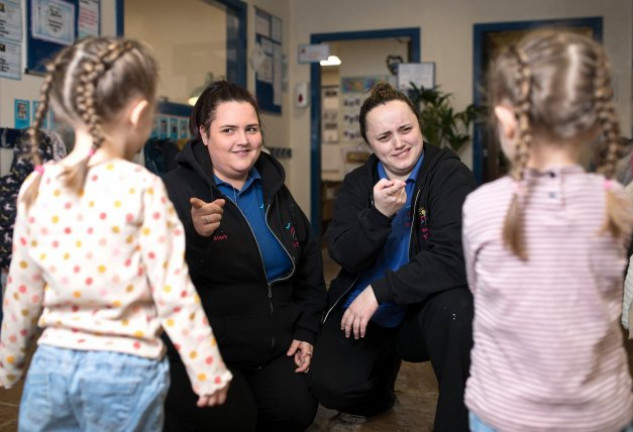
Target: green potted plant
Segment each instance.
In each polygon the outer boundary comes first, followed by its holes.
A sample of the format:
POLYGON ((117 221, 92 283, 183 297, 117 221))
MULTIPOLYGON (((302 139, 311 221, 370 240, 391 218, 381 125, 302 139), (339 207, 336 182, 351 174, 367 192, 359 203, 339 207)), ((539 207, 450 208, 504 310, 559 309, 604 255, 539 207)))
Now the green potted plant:
POLYGON ((469 130, 471 123, 479 119, 485 110, 470 103, 463 111, 456 111, 451 104, 451 94, 441 91, 438 86, 431 88, 417 87, 411 82, 412 89, 409 95, 413 103, 418 107, 423 136, 427 142, 442 147, 448 147, 457 152, 469 141, 471 136, 469 130))

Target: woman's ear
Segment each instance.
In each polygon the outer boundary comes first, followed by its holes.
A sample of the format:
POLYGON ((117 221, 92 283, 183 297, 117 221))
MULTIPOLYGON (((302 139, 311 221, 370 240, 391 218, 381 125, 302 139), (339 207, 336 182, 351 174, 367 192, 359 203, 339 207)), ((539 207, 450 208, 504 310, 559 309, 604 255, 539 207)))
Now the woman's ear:
POLYGON ((133 102, 130 113, 130 121, 135 128, 139 127, 142 119, 149 114, 150 107, 148 100, 143 99, 133 102))
POLYGON ((517 130, 517 120, 513 109, 507 105, 496 105, 494 108, 494 113, 499 125, 499 130, 503 137, 510 140, 514 138, 517 130))
POLYGON ((208 137, 206 132, 203 126, 200 126, 199 129, 199 133, 204 145, 207 146, 208 144, 208 137))

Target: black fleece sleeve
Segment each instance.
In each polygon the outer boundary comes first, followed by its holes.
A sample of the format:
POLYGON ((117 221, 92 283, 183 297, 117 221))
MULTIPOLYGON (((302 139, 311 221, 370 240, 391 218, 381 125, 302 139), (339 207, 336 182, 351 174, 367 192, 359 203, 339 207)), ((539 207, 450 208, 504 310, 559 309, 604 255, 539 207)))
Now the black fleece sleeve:
POLYGON ((431 294, 454 288, 467 286, 461 236, 462 214, 462 206, 466 197, 475 187, 474 179, 470 170, 462 163, 455 159, 449 159, 438 166, 428 185, 428 213, 430 238, 426 240, 428 248, 423 248, 409 263, 394 271, 387 271, 384 277, 371 284, 379 304, 386 301, 394 301, 399 304, 412 304, 422 302, 431 294))
POLYGON ((290 198, 295 210, 296 231, 302 251, 298 260, 293 278, 293 299, 296 305, 300 307, 301 314, 295 328, 294 339, 314 344, 320 328, 320 316, 326 305, 327 297, 324 278, 322 257, 318 240, 312 233, 309 221, 291 196, 290 198))
POLYGON ((334 209, 333 217, 326 235, 330 257, 347 271, 351 273, 356 273, 372 265, 381 252, 391 230, 391 219, 368 204, 370 195, 373 190, 373 185, 365 180, 361 172, 355 171, 346 176, 343 183, 339 189, 334 209))

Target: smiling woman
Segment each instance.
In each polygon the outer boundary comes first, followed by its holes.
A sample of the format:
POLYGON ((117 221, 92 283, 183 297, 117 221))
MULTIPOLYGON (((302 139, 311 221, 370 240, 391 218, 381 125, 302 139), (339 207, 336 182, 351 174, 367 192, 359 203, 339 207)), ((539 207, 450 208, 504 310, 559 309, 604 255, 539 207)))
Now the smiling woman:
POLYGON ((395 401, 394 386, 401 359, 409 361, 431 361, 439 384, 439 396, 434 427, 438 431, 468 431, 467 413, 463 401, 463 392, 469 365, 469 354, 472 343, 472 298, 467 288, 461 241, 461 207, 466 195, 476 187, 472 174, 453 152, 424 142, 415 108, 406 96, 387 84, 378 84, 362 105, 359 118, 361 134, 374 153, 364 165, 348 174, 339 190, 332 221, 326 236, 330 255, 343 268, 330 286, 328 308, 311 367, 310 384, 320 403, 329 408, 357 415, 372 416, 390 408, 395 401))
POLYGON ((166 402, 166 431, 206 430, 210 427, 220 430, 300 431, 310 425, 316 413, 317 402, 308 389, 306 375, 311 363, 313 348, 326 296, 320 248, 311 234, 309 223, 284 184, 285 175, 280 163, 261 151, 262 137, 258 106, 249 91, 225 81, 217 81, 208 86, 197 101, 190 119, 190 132, 195 138, 186 144, 178 158, 179 167, 164 178, 171 199, 185 228, 187 241, 186 258, 192 278, 210 322, 217 327, 219 348, 234 378, 226 403, 221 409, 200 409, 196 407, 183 364, 177 359, 177 349, 169 344, 172 384, 166 402))

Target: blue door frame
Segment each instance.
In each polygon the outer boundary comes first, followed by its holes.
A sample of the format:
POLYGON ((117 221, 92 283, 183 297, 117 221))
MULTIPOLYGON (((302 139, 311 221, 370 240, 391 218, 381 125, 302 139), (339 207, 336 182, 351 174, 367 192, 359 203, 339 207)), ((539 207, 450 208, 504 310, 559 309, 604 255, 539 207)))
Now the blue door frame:
MULTIPOLYGON (((227 18, 226 26, 227 30, 226 38, 227 62, 226 66, 227 74, 227 80, 235 83, 245 88, 247 84, 246 81, 246 58, 247 36, 247 4, 240 0, 202 0, 211 3, 215 3, 225 7, 227 18)), ((158 112, 162 114, 180 116, 189 116, 192 107, 186 104, 181 104, 169 102, 160 102, 158 108, 158 112)), ((116 12, 116 34, 120 37, 124 36, 124 0, 116 0, 115 8, 116 12)))
MULTIPOLYGON (((528 30, 545 27, 568 28, 591 28, 595 40, 602 41, 603 22, 602 17, 587 17, 585 18, 541 20, 533 21, 503 22, 475 24, 473 28, 473 101, 476 106, 482 105, 486 97, 483 93, 485 69, 489 66, 484 63, 484 49, 485 37, 490 33, 528 30)), ((473 173, 478 184, 483 182, 484 151, 483 144, 483 126, 477 122, 474 124, 473 137, 473 173)))
MULTIPOLYGON (((321 215, 320 211, 321 193, 320 187, 321 173, 321 139, 320 135, 321 89, 321 71, 319 63, 311 63, 310 75, 311 109, 310 116, 311 120, 310 137, 311 159, 311 215, 310 219, 313 231, 317 236, 321 236, 321 215)), ((392 29, 311 34, 310 44, 316 44, 339 41, 362 40, 409 37, 411 42, 408 62, 420 62, 420 28, 402 28, 398 29, 392 29)))

